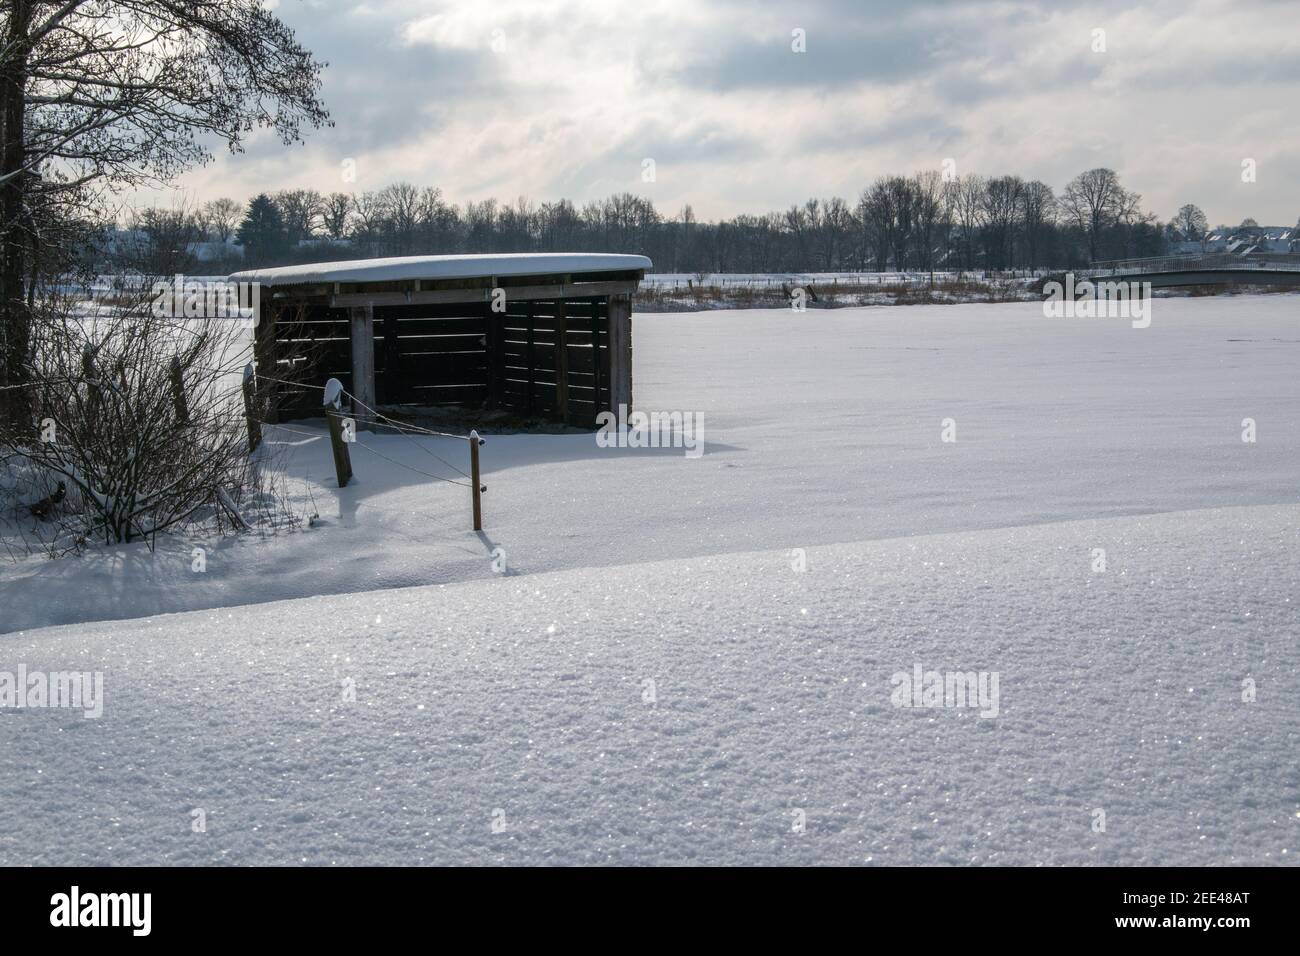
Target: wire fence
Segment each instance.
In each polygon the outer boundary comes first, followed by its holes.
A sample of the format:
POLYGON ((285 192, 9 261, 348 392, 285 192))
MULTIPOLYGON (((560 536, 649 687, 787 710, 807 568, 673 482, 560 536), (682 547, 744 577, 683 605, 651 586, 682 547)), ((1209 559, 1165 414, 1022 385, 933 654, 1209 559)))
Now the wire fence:
MULTIPOLYGON (((378 458, 425 478, 473 489, 472 475, 424 445, 419 438, 438 438, 469 442, 473 440, 470 436, 438 431, 395 419, 363 403, 352 393, 344 389, 339 393, 347 397, 356 408, 363 409, 369 415, 353 415, 356 422, 387 429, 408 439, 415 448, 465 480, 440 475, 418 468, 391 456, 366 443, 355 438, 350 442, 378 458)), ((0 392, 72 383, 76 384, 80 380, 69 378, 50 379, 39 377, 30 381, 0 386, 0 392)), ((254 417, 258 425, 309 438, 320 438, 329 436, 254 417)), ((254 369, 254 376, 259 380, 298 387, 305 387, 324 392, 326 387, 305 382, 289 380, 261 373, 254 369)), ((240 369, 233 365, 228 369, 201 369, 206 372, 236 376, 240 374, 240 369)))

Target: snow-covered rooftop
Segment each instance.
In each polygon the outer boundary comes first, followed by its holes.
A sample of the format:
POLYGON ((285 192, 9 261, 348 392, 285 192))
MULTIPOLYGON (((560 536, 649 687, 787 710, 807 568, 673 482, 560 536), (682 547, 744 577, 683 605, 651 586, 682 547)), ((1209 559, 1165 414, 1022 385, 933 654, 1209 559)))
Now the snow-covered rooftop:
POLYGON ((650 259, 640 255, 573 253, 524 253, 515 254, 453 255, 398 257, 304 264, 291 266, 241 271, 230 276, 233 281, 257 282, 266 286, 307 284, 329 282, 380 282, 421 279, 440 280, 511 276, 648 270, 653 267, 650 259))

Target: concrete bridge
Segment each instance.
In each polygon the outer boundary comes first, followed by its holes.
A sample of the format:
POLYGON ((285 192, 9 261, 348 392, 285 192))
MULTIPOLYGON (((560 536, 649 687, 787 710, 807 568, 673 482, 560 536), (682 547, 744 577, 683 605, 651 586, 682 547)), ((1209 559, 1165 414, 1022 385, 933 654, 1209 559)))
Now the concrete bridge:
POLYGON ((1150 282, 1153 288, 1204 285, 1272 285, 1300 287, 1300 255, 1282 254, 1254 254, 1246 255, 1220 254, 1199 254, 1094 262, 1086 269, 1076 271, 1076 276, 1108 281, 1133 281, 1150 282))

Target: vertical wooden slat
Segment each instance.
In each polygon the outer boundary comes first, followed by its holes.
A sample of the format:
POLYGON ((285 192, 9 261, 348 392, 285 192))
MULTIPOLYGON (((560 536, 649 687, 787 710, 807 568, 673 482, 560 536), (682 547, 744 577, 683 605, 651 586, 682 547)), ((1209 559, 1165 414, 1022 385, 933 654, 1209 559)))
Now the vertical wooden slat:
POLYGON ((596 427, 596 417, 602 410, 600 393, 602 380, 601 369, 600 332, 600 323, 601 303, 600 299, 593 299, 590 304, 591 312, 591 332, 593 379, 593 393, 592 428, 596 427))
POLYGON ((486 327, 485 339, 487 374, 487 408, 498 408, 501 404, 504 374, 504 315, 493 311, 489 300, 483 305, 486 327))
POLYGON ((568 365, 567 342, 567 316, 565 300, 559 298, 556 302, 556 358, 557 418, 564 423, 568 423, 568 365))
POLYGON ((530 301, 527 308, 526 328, 527 346, 526 350, 527 358, 527 385, 526 406, 528 414, 532 414, 534 410, 534 394, 536 382, 536 367, 537 361, 535 344, 535 305, 530 301))
POLYGON ((396 310, 386 308, 383 312, 385 402, 392 404, 400 404, 405 398, 401 373, 400 348, 396 310))

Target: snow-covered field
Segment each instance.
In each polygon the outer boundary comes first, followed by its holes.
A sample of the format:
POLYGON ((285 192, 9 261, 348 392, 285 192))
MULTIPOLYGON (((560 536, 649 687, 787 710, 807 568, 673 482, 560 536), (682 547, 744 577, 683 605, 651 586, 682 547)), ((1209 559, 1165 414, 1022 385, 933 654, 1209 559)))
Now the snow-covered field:
MULTIPOLYGON (((705 451, 600 449, 591 434, 488 436, 484 536, 469 531, 468 490, 422 477, 374 454, 454 477, 409 438, 361 436, 371 449, 353 448, 356 483, 338 491, 320 429, 297 424, 272 436, 321 518, 316 528, 264 541, 207 542, 207 572, 191 571, 191 541, 0 567, 0 669, 104 671, 103 718, 56 710, 0 710, 0 863, 286 862, 1291 863, 1300 813, 1297 537, 1300 532, 1300 337, 1294 296, 1157 300, 1148 330, 1117 319, 1046 320, 1036 304, 655 315, 634 320, 636 398, 640 408, 703 414, 705 451), (899 708, 893 674, 936 670, 999 675, 996 708, 899 708), (1258 441, 1242 442, 1244 418, 1254 419, 1258 441), (957 441, 941 441, 942 420, 953 419, 957 441)), ((429 439, 428 448, 462 466, 463 446, 429 439)))

